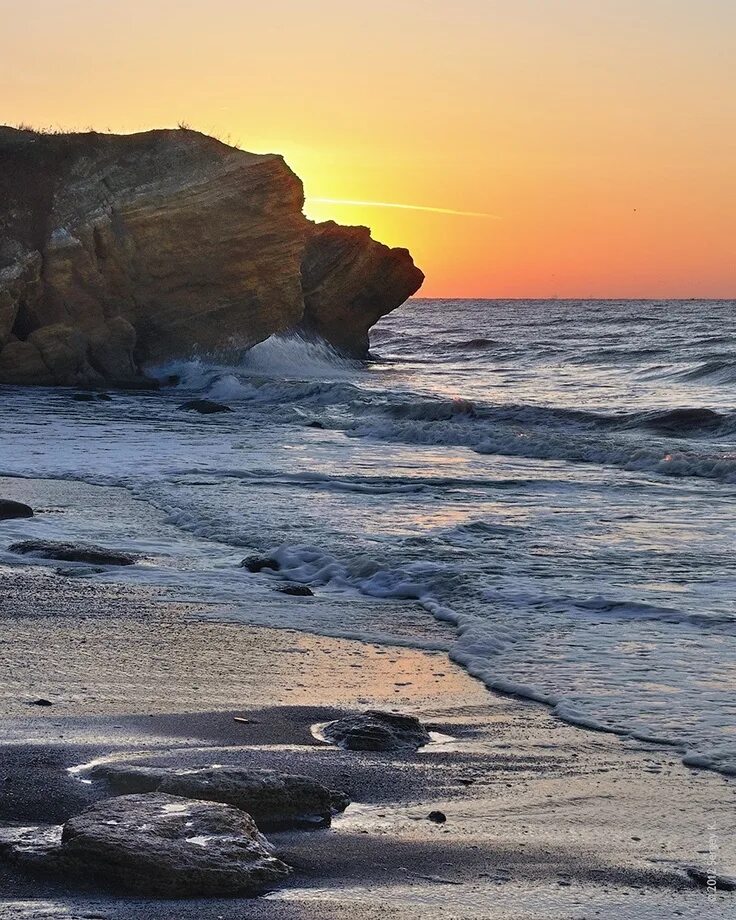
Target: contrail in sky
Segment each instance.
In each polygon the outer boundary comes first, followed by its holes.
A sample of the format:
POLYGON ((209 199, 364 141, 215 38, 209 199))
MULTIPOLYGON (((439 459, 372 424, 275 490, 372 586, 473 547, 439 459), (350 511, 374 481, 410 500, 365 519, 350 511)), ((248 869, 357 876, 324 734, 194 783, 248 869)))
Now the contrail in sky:
POLYGON ((362 206, 412 210, 459 216, 465 216, 500 220, 501 216, 490 213, 468 211, 446 208, 398 203, 373 201, 351 200, 316 197, 307 197, 307 203, 322 203, 339 205, 362 206))

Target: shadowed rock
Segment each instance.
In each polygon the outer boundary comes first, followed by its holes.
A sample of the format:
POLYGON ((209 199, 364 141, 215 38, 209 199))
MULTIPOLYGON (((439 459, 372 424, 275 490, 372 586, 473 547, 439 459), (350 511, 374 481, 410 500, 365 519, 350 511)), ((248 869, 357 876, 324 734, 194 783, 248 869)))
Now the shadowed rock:
POLYGON ((65 823, 60 838, 56 828, 29 829, 1 836, 0 851, 6 858, 36 869, 45 869, 133 890, 137 893, 178 897, 254 894, 282 880, 290 871, 288 866, 273 856, 271 844, 260 833, 251 817, 240 810, 218 803, 191 800, 159 793, 144 795, 123 796, 98 802, 65 823))
POLYGON ((361 356, 367 354, 368 330, 377 319, 400 305, 419 288, 424 278, 405 249, 391 249, 371 239, 368 229, 310 222, 303 213, 304 197, 302 183, 279 155, 246 153, 192 130, 159 130, 124 136, 94 133, 50 135, 0 126, 0 383, 87 386, 132 386, 141 381, 146 363, 224 352, 234 357, 273 334, 294 331, 316 333, 341 350, 361 356))
POLYGON ((727 891, 731 892, 736 891, 736 879, 735 877, 718 874, 709 869, 697 866, 690 866, 685 869, 689 877, 698 884, 709 889, 717 891, 727 891))
POLYGON ((240 566, 247 569, 250 573, 257 573, 266 569, 270 569, 276 571, 280 570, 280 563, 276 560, 269 557, 249 556, 241 561, 240 566))
POLYGON ((329 826, 333 814, 346 808, 350 801, 343 793, 330 790, 308 776, 284 774, 268 770, 254 770, 236 767, 209 767, 187 770, 129 765, 106 764, 95 767, 91 772, 93 778, 106 780, 112 788, 122 793, 159 792, 228 804, 248 812, 261 828, 303 827, 308 828, 329 826))
POLYGON ((362 714, 346 717, 329 724, 322 730, 326 738, 341 747, 349 750, 388 751, 415 750, 429 742, 432 738, 415 716, 370 710, 362 714))
POLYGON ((60 868, 59 861, 62 827, 54 825, 43 826, 43 827, 23 826, 19 827, 7 826, 0 827, 0 859, 19 864, 26 868, 55 870, 60 868))
POLYGON ((111 401, 111 397, 105 393, 100 393, 82 392, 73 394, 72 399, 78 402, 111 401))
POLYGON ((4 520, 20 518, 28 518, 33 516, 33 511, 31 507, 25 504, 16 501, 0 499, 0 520, 4 520))
POLYGON ((443 824, 448 820, 444 812, 437 810, 432 810, 427 816, 427 820, 437 824, 443 824))
POLYGON ((92 565, 125 566, 134 564, 136 560, 132 555, 93 545, 39 540, 29 540, 15 543, 8 548, 10 552, 40 558, 71 562, 88 563, 92 565))
POLYGON ((206 399, 195 399, 186 402, 180 405, 178 409, 198 412, 201 414, 215 414, 219 413, 232 412, 231 408, 225 405, 206 399))
POLYGON ((288 584, 287 585, 281 586, 276 589, 279 593, 281 593, 292 596, 309 597, 314 596, 314 592, 306 585, 288 584))

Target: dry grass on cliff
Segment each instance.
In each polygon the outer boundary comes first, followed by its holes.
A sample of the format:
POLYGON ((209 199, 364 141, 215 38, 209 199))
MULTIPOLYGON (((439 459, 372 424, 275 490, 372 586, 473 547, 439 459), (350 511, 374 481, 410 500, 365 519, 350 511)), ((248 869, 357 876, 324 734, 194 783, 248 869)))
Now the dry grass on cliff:
MULTIPOLYGON (((65 136, 81 134, 103 134, 112 135, 121 132, 115 132, 109 127, 101 130, 89 125, 85 129, 73 128, 63 128, 59 126, 37 126, 23 122, 10 125, 14 129, 23 132, 47 136, 65 136)), ((242 149, 240 143, 234 140, 230 134, 224 135, 212 129, 201 131, 185 120, 180 120, 177 124, 177 129, 202 133, 238 150, 242 149)))

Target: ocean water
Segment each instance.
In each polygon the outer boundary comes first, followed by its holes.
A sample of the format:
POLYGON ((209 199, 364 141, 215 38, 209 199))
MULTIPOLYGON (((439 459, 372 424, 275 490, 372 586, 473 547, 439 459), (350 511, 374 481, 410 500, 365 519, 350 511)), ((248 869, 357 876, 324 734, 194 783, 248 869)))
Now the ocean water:
POLYGON ((112 402, 73 402, 68 391, 0 388, 0 476, 48 478, 65 484, 38 492, 60 512, 3 526, 0 565, 34 564, 6 551, 10 541, 24 537, 82 538, 141 552, 139 566, 88 577, 163 585, 173 596, 216 603, 242 621, 444 650, 490 688, 545 702, 561 718, 583 726, 672 745, 688 764, 736 773, 736 301, 413 301, 379 323, 372 333, 372 362, 348 362, 323 344, 275 336, 229 364, 211 356, 154 369, 163 378, 175 372, 182 382, 157 393, 113 394, 112 402), (178 409, 193 394, 227 402, 233 412, 204 417, 178 409), (249 553, 268 553, 280 562, 279 574, 248 574, 237 562, 249 553), (283 580, 311 585, 315 599, 286 598, 274 590, 283 580), (99 485, 94 499, 74 483, 99 485))

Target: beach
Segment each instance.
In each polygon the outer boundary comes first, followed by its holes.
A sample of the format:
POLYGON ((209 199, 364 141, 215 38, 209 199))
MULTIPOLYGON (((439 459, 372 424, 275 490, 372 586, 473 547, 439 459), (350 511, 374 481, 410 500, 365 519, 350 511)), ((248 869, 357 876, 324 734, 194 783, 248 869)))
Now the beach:
POLYGON ((733 168, 736 4, 618 0, 220 2, 8 3, 4 3, 0 145, 0 920, 736 920, 736 172, 733 168))
MULTIPOLYGON (((61 918, 232 917, 445 916, 504 920, 729 916, 736 865, 730 817, 734 807, 733 684, 733 412, 729 407, 728 368, 705 321, 686 326, 685 305, 618 302, 501 304, 416 301, 375 327, 373 360, 357 363, 314 341, 274 336, 231 365, 200 359, 152 369, 163 382, 160 391, 112 391, 92 401, 69 389, 5 387, 1 405, 0 498, 29 504, 34 516, 0 521, 1 842, 22 827, 57 827, 111 793, 93 774, 94 765, 194 768, 264 768, 311 777, 352 800, 327 829, 266 831, 278 857, 294 870, 258 898, 166 900, 82 880, 32 873, 2 861, 0 916, 61 918), (436 734, 419 750, 342 750, 320 735, 325 724, 374 709, 414 716, 436 734), (186 406, 206 399, 231 410, 205 415, 186 406), (98 547, 88 561, 63 559, 70 547, 98 547), (637 343, 621 344, 620 328, 638 323, 637 343)), ((713 323, 727 320, 728 304, 712 302, 713 323)))
POLYGON ((686 769, 668 749, 573 727, 554 719, 542 705, 493 694, 440 653, 237 624, 195 605, 173 604, 153 589, 101 585, 35 568, 2 571, 2 735, 0 822, 5 826, 60 823, 103 794, 68 770, 98 759, 185 767, 218 763, 265 767, 314 776, 348 793, 353 803, 328 829, 270 834, 280 856, 296 870, 286 884, 258 899, 153 900, 30 876, 6 866, 1 870, 0 917, 182 918, 187 917, 339 917, 347 910, 365 917, 451 916, 472 918, 728 916, 732 895, 725 891, 712 896, 686 873, 689 866, 707 867, 715 839, 719 872, 728 875, 735 865, 730 818, 734 786, 716 773, 686 769), (414 713, 441 734, 442 740, 409 756, 339 750, 316 739, 311 726, 371 707, 414 713), (426 820, 432 810, 443 810, 448 820, 441 826, 426 820), (38 698, 48 698, 52 706, 31 706, 38 698))

